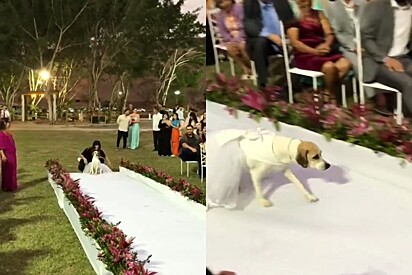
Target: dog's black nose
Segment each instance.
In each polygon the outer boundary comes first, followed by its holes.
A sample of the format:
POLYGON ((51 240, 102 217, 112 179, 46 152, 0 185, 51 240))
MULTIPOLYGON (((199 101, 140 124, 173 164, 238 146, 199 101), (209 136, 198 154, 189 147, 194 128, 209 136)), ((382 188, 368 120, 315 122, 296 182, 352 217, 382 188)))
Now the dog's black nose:
POLYGON ((332 166, 330 164, 326 162, 325 165, 325 170, 326 170, 332 166))

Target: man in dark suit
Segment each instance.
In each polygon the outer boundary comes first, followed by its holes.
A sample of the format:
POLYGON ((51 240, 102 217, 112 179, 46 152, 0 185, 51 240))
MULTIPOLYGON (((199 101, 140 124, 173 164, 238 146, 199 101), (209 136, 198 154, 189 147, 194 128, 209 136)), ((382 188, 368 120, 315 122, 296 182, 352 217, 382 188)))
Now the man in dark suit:
POLYGON ((246 44, 247 50, 252 60, 255 62, 259 85, 262 88, 266 86, 268 78, 268 58, 269 56, 281 53, 281 43, 280 20, 285 24, 294 19, 294 14, 289 4, 288 0, 244 0, 244 28, 246 35, 246 44))
POLYGON ((405 114, 412 115, 412 59, 410 55, 411 51, 409 47, 411 44, 410 34, 412 23, 412 8, 408 0, 375 0, 368 3, 362 15, 360 22, 362 46, 365 50, 363 56, 364 78, 364 82, 371 82, 376 81, 394 88, 403 93, 403 102, 406 108, 405 114))

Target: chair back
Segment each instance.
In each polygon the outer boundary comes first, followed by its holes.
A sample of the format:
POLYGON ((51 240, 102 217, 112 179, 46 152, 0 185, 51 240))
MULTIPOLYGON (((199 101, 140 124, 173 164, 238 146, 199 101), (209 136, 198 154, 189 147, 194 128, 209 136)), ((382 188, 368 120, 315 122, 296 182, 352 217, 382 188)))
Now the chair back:
POLYGON ((280 21, 280 28, 281 34, 282 48, 284 59, 285 65, 287 70, 289 70, 289 66, 290 62, 288 52, 288 42, 287 42, 285 30, 284 25, 282 21, 280 21))
POLYGON ((360 104, 365 104, 364 86, 362 84, 364 83, 363 78, 363 66, 362 51, 361 38, 361 34, 359 20, 355 20, 355 25, 354 23, 355 31, 355 36, 356 50, 357 58, 358 74, 358 78, 360 85, 359 89, 360 95, 360 104))
POLYGON ((206 166, 206 153, 205 146, 204 144, 200 144, 201 158, 201 164, 202 166, 206 166))
MULTIPOLYGON (((290 71, 289 73, 290 67, 289 53, 288 46, 288 42, 286 38, 285 30, 284 25, 282 21, 280 21, 281 39, 282 43, 282 47, 284 62, 285 67, 286 71, 286 75, 288 83, 288 85, 291 85, 292 81, 290 71)), ((291 90, 290 89, 288 95, 289 103, 293 103, 293 94, 291 90)))
POLYGON ((221 44, 222 37, 219 32, 217 25, 216 16, 222 11, 218 8, 214 8, 216 9, 209 10, 208 14, 207 12, 207 17, 209 25, 209 29, 213 48, 214 56, 217 63, 219 59, 219 57, 217 49, 220 48, 225 51, 225 47, 221 44))

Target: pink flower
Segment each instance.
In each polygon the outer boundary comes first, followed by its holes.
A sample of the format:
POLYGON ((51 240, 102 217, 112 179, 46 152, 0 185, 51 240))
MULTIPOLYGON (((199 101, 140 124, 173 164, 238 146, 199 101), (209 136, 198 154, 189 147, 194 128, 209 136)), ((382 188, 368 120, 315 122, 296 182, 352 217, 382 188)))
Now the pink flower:
POLYGON ((253 91, 254 90, 248 88, 246 91, 246 94, 241 97, 241 101, 247 106, 262 112, 267 108, 267 102, 264 96, 261 92, 253 91))
POLYGON ((370 132, 372 129, 373 128, 369 127, 369 124, 367 120, 363 118, 361 118, 361 122, 357 125, 354 125, 354 126, 348 133, 349 136, 351 136, 355 137, 363 135, 370 132))

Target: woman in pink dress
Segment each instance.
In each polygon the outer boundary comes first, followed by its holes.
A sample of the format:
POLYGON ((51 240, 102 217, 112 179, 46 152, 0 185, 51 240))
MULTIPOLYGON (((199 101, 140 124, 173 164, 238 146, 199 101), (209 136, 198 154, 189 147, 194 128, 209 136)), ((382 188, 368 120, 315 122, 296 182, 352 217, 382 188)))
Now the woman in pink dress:
POLYGON ((342 81, 350 70, 351 66, 350 61, 343 57, 335 42, 333 31, 327 18, 322 11, 312 10, 312 0, 295 0, 300 12, 300 17, 294 23, 290 25, 287 33, 294 51, 294 62, 296 67, 301 69, 317 71, 323 72, 326 89, 323 95, 324 102, 336 104, 336 95, 342 81))
POLYGON ((6 131, 6 124, 4 121, 0 121, 0 148, 1 170, 1 176, 2 190, 10 192, 13 192, 17 190, 17 163, 16 148, 15 143, 13 137, 10 132, 6 131))

